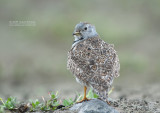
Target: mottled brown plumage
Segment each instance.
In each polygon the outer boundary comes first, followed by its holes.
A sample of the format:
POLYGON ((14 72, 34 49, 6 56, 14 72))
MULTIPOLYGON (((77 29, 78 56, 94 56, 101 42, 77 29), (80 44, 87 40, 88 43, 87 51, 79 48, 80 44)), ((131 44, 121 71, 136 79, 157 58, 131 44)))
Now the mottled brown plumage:
POLYGON ((96 36, 87 38, 82 40, 72 47, 70 51, 68 53, 68 58, 67 67, 73 74, 76 78, 77 81, 84 86, 90 86, 100 97, 102 99, 106 101, 107 101, 108 97, 108 92, 115 77, 118 77, 119 75, 120 66, 118 56, 116 53, 115 49, 114 51, 114 46, 113 44, 109 44, 100 39, 100 38, 97 34, 96 36))

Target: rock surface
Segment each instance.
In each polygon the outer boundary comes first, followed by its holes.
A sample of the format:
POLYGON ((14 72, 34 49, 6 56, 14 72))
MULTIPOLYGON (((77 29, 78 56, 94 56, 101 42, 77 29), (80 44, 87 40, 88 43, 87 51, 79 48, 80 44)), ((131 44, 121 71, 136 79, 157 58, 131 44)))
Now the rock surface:
POLYGON ((87 101, 73 105, 70 109, 72 111, 74 111, 80 113, 120 113, 112 107, 110 106, 105 102, 101 100, 97 99, 93 99, 89 101, 87 101))

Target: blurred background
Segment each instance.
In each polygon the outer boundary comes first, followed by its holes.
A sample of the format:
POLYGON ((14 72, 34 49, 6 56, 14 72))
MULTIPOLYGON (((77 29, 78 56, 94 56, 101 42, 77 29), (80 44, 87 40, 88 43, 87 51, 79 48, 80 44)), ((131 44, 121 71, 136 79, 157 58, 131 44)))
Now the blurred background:
POLYGON ((149 91, 157 85, 157 88, 160 80, 160 0, 98 0, 78 0, 80 1, 72 0, 16 0, 12 1, 8 0, 1 0, 0 3, 0 78, 0 97, 5 98, 9 96, 14 96, 20 99, 30 99, 41 98, 41 96, 47 96, 49 91, 59 91, 62 98, 74 97, 76 91, 82 93, 84 88, 78 84, 70 71, 66 69, 67 53, 70 49, 74 39, 72 35, 75 25, 81 21, 86 21, 96 26, 97 31, 102 39, 107 42, 114 44, 119 56, 121 66, 120 77, 115 80, 113 86, 116 88, 112 95, 115 99, 122 90, 130 89, 130 90, 142 87, 144 88, 143 93, 147 90, 149 91), (23 22, 29 21, 31 26, 23 22), (146 87, 154 85, 152 87, 146 88, 146 87), (13 24, 18 21, 18 24, 13 24), (24 25, 19 26, 20 23, 24 25))

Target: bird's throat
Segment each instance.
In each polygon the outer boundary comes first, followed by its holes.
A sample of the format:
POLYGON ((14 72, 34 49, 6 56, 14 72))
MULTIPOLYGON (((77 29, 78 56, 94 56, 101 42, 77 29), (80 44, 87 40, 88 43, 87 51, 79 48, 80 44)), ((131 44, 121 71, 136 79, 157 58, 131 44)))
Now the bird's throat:
POLYGON ((76 37, 74 41, 73 42, 72 47, 76 46, 75 45, 85 39, 82 37, 76 37))
POLYGON ((73 41, 73 44, 78 42, 84 39, 83 37, 79 38, 78 38, 73 41))

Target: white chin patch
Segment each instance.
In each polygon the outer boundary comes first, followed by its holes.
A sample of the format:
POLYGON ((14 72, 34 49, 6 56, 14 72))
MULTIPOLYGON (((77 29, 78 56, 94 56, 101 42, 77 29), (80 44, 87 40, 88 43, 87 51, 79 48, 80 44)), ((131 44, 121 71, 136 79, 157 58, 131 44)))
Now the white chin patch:
POLYGON ((80 39, 81 38, 80 34, 79 36, 74 35, 75 39, 74 41, 76 41, 80 39))
POLYGON ((78 35, 74 35, 75 39, 80 39, 82 37, 80 35, 76 36, 78 35))

